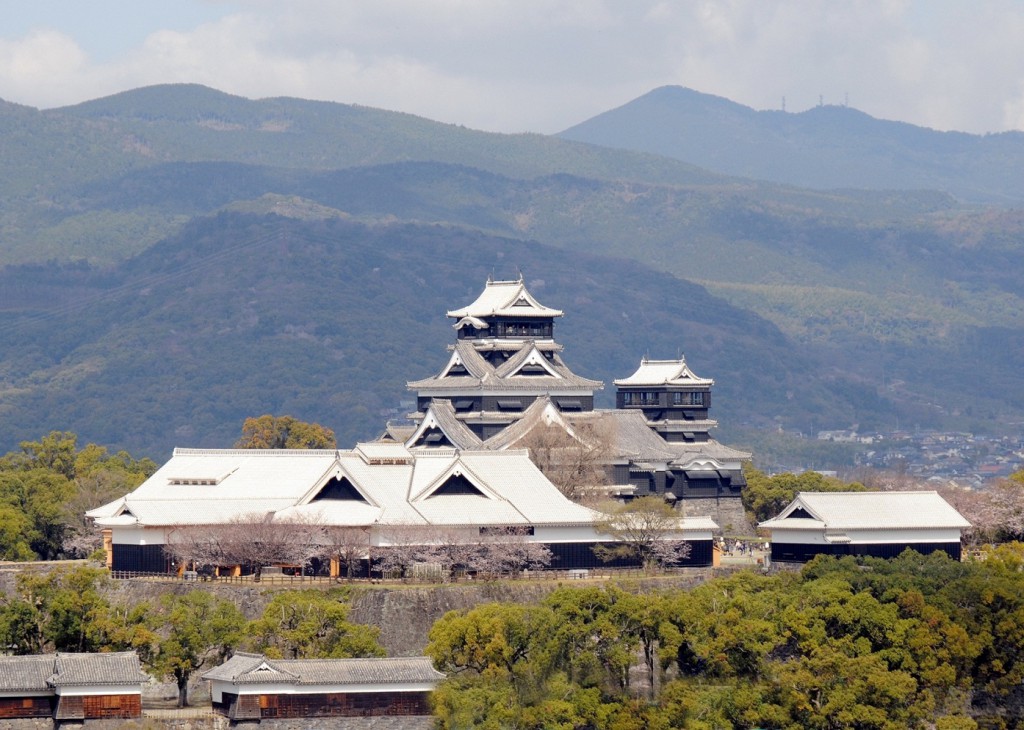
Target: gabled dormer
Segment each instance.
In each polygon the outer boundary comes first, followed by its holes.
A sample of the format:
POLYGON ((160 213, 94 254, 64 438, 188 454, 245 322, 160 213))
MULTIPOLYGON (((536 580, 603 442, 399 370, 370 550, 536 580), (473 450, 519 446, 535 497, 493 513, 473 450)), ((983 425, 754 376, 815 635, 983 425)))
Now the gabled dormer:
POLYGON ((367 504, 366 499, 350 480, 345 476, 332 476, 324 486, 314 495, 310 501, 311 503, 325 500, 334 501, 359 501, 367 504))
POLYGON ((433 498, 447 496, 477 496, 488 499, 499 499, 485 483, 485 482, 470 471, 462 462, 457 460, 447 469, 433 480, 417 494, 412 497, 411 502, 425 501, 433 498))
POLYGON ((534 345, 521 351, 497 368, 496 373, 499 377, 524 377, 547 376, 561 379, 562 375, 557 371, 548 357, 534 345))
POLYGON ((299 500, 298 504, 341 502, 359 503, 374 506, 380 506, 359 485, 357 480, 346 470, 340 461, 336 461, 329 471, 299 500))
POLYGON ((454 377, 469 377, 470 373, 467 369, 460 353, 456 350, 452 355, 447 365, 441 372, 439 376, 443 378, 454 377))
POLYGON ((437 399, 430 402, 424 415, 416 429, 405 443, 406 448, 459 448, 470 449, 479 447, 481 441, 457 416, 451 400, 437 399))

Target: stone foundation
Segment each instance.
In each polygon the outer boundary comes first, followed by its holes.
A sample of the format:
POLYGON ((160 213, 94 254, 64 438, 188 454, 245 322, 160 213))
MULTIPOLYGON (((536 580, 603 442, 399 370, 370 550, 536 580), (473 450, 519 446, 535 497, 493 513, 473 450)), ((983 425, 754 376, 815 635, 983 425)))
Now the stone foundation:
POLYGON ((727 535, 753 535, 755 530, 753 525, 749 522, 740 499, 735 497, 721 498, 720 497, 687 499, 681 502, 687 516, 709 516, 718 524, 721 531, 727 535))

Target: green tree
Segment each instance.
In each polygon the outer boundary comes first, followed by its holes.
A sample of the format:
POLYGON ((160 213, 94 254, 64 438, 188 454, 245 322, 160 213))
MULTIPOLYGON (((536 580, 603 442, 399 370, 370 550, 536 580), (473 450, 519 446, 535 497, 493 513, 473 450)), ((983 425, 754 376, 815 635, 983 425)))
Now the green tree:
POLYGON ((823 645, 811 655, 801 656, 793 660, 774 664, 772 701, 764 702, 760 708, 777 718, 778 709, 783 710, 794 727, 825 730, 836 728, 876 728, 880 730, 904 730, 921 722, 928 714, 927 698, 917 694, 917 685, 910 673, 890 669, 883 658, 877 654, 853 656, 823 645))
POLYGON ((41 468, 55 472, 62 475, 69 480, 74 479, 77 442, 77 435, 71 432, 52 431, 38 441, 25 441, 20 443, 21 452, 29 461, 29 468, 41 468))
POLYGON ((133 490, 156 471, 157 465, 148 458, 136 460, 123 450, 111 456, 105 447, 90 443, 78 452, 75 459, 74 474, 75 491, 64 505, 64 520, 67 525, 62 552, 69 557, 86 557, 101 546, 100 534, 85 514, 89 510, 114 500, 133 490))
POLYGON ((541 694, 544 683, 552 670, 551 638, 554 617, 550 607, 492 603, 479 606, 464 612, 450 611, 435 623, 428 635, 429 641, 425 651, 441 671, 452 674, 468 673, 478 675, 489 681, 509 682, 515 689, 518 697, 527 704, 541 694))
POLYGON ((104 570, 85 566, 66 567, 62 566, 44 574, 22 573, 17 576, 16 589, 21 599, 38 610, 39 644, 51 647, 56 651, 81 652, 97 651, 104 647, 95 643, 89 624, 108 609, 108 603, 102 592, 102 587, 109 581, 104 570))
POLYGON ((17 655, 38 654, 44 651, 44 641, 42 629, 42 615, 34 603, 19 597, 5 597, 0 600, 0 643, 8 653, 17 655))
POLYGON ((379 628, 350 622, 346 591, 338 589, 325 592, 313 590, 278 592, 267 605, 261 617, 250 623, 246 630, 254 649, 272 657, 295 658, 319 658, 384 656, 385 652, 378 642, 379 628))
POLYGON ((755 521, 760 522, 774 517, 795 498, 798 492, 866 491, 866 487, 857 482, 847 483, 814 471, 806 471, 799 474, 787 473, 769 476, 747 463, 744 466, 744 474, 747 483, 742 492, 742 501, 747 511, 753 514, 755 521))
POLYGON ((245 622, 243 615, 233 603, 197 589, 181 595, 164 594, 150 616, 151 628, 162 635, 158 648, 149 660, 149 664, 158 675, 173 678, 178 688, 178 706, 183 707, 188 705, 187 686, 192 673, 211 662, 223 661, 241 639, 245 622))
POLYGON ((756 680, 762 677, 769 654, 785 644, 788 638, 781 625, 784 610, 792 598, 786 586, 791 577, 766 577, 747 572, 719 580, 711 581, 686 592, 677 592, 666 598, 665 621, 672 629, 662 627, 660 635, 662 647, 660 656, 663 664, 675 663, 680 675, 756 680))
POLYGON ((135 650, 144 663, 150 663, 161 639, 151 626, 151 605, 145 602, 137 603, 126 600, 113 604, 109 604, 94 612, 85 630, 91 645, 99 647, 103 650, 116 651, 135 650))
POLYGON ((60 556, 67 528, 64 506, 75 494, 75 485, 63 473, 42 467, 34 467, 24 470, 12 470, 0 471, 0 504, 7 505, 26 517, 27 523, 17 520, 25 526, 21 538, 13 543, 26 542, 34 554, 44 560, 54 559, 60 556))
POLYGON ((36 556, 29 544, 32 525, 27 515, 19 509, 11 505, 5 504, 0 504, 0 559, 14 561, 26 561, 33 560, 36 556))
POLYGON ((336 448, 337 444, 333 430, 318 424, 300 421, 290 416, 276 417, 268 414, 259 417, 247 418, 243 424, 241 437, 235 444, 236 448, 257 449, 323 449, 336 448))

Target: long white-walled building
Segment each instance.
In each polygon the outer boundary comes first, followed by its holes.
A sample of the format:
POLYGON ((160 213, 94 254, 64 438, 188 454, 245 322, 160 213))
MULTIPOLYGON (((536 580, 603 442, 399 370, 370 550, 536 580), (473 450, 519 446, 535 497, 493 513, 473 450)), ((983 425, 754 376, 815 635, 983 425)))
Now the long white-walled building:
POLYGON ((955 559, 961 558, 961 532, 971 524, 935 491, 895 491, 890 492, 802 492, 774 518, 762 522, 759 526, 771 532, 771 560, 781 562, 805 562, 819 554, 894 557, 909 548, 924 554, 941 550, 955 559))
MULTIPOLYGON (((206 526, 214 535, 218 527, 245 520, 276 520, 330 527, 351 527, 365 529, 368 548, 387 547, 397 527, 436 527, 479 535, 495 529, 515 528, 530 541, 546 545, 554 555, 553 569, 596 567, 601 564, 591 549, 610 538, 596 529, 602 514, 566 499, 530 460, 526 450, 470 451, 447 448, 411 449, 400 443, 372 442, 347 450, 250 450, 176 449, 171 459, 132 493, 87 513, 105 533, 109 565, 113 571, 168 572, 175 570, 166 548, 178 530, 206 526)), ((687 565, 710 565, 714 523, 709 517, 683 519, 678 537, 691 544, 687 565)))

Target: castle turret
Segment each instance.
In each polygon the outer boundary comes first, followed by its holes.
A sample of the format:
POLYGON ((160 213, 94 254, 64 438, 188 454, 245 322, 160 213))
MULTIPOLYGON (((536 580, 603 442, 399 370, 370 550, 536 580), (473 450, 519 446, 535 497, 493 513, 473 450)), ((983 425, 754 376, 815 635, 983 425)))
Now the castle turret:
POLYGON ((638 409, 643 412, 649 426, 670 443, 698 443, 709 441, 709 430, 716 426, 717 422, 708 418, 713 380, 699 377, 690 370, 683 358, 676 360, 652 360, 644 358, 636 372, 627 378, 615 380, 616 391, 616 407, 620 409, 638 409))

